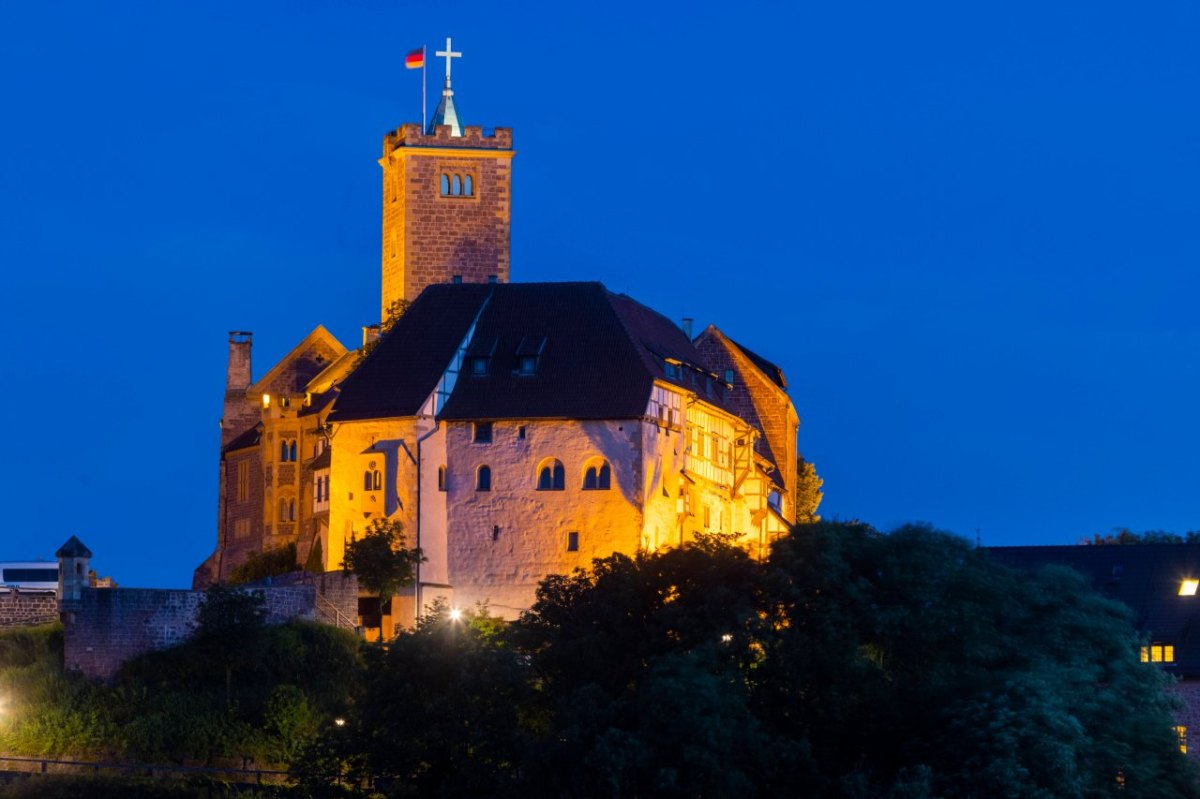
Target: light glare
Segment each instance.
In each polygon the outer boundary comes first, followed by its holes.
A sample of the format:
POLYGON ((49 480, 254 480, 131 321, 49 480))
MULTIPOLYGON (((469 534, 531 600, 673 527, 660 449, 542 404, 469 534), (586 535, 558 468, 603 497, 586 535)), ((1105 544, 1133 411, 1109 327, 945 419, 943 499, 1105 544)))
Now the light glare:
POLYGON ((1195 596, 1200 585, 1200 579, 1183 579, 1180 586, 1178 594, 1180 596, 1195 596))

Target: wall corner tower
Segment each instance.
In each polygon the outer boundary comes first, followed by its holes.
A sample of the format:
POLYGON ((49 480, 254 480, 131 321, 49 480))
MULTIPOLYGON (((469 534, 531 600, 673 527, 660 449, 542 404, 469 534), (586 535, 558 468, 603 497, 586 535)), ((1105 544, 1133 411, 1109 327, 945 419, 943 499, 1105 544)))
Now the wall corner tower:
POLYGON ((466 282, 476 283, 509 282, 512 134, 510 128, 498 128, 486 134, 481 126, 461 126, 450 83, 449 64, 453 53, 447 41, 447 69, 445 86, 438 108, 424 131, 418 123, 407 123, 384 137, 382 158, 383 178, 381 320, 386 321, 395 302, 414 300, 426 286, 437 283, 466 282))

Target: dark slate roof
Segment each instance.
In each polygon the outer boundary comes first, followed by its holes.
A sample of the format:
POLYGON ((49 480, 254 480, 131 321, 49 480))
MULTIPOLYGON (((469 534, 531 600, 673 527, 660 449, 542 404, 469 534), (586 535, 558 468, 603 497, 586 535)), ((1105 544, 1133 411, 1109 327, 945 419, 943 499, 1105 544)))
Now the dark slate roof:
POLYGON ((360 419, 414 416, 435 386, 494 286, 483 284, 439 284, 427 287, 362 363, 341 383, 338 398, 327 420, 337 422, 360 419))
POLYGON ((225 453, 258 445, 261 439, 262 424, 258 424, 232 439, 221 451, 225 453))
POLYGON ((783 390, 788 387, 781 368, 737 342, 730 341, 770 379, 783 390))
POLYGON ((1087 577, 1099 593, 1123 603, 1133 610, 1137 627, 1151 641, 1175 645, 1175 664, 1163 664, 1163 668, 1179 676, 1200 677, 1200 596, 1178 596, 1183 578, 1200 579, 1200 544, 1133 544, 1124 545, 1033 546, 1029 547, 992 547, 985 550, 997 560, 1017 569, 1032 569, 1042 565, 1055 564, 1071 567, 1087 577))
POLYGON ((700 370, 700 356, 683 331, 661 315, 626 296, 611 293, 599 282, 572 283, 442 284, 428 287, 365 361, 342 384, 330 421, 413 416, 434 388, 477 316, 477 325, 466 350, 469 357, 487 357, 487 375, 475 376, 467 362, 439 417, 448 420, 531 419, 544 418, 587 419, 638 418, 645 413, 654 379, 668 380, 693 391, 719 407, 727 404, 720 381, 708 381, 700 370), (538 354, 533 375, 519 375, 520 355, 538 354), (691 366, 670 379, 666 375, 666 358, 691 366))
POLYGON ((331 448, 326 446, 324 450, 309 463, 308 467, 312 470, 328 469, 331 465, 331 448))
POLYGON ((73 534, 55 553, 55 558, 78 557, 90 558, 93 556, 91 551, 73 534))

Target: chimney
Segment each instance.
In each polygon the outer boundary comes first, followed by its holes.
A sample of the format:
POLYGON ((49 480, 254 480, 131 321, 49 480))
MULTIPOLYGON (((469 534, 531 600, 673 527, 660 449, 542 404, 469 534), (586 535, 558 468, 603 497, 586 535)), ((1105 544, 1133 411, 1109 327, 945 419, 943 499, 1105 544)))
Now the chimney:
POLYGON ((373 324, 362 327, 362 344, 364 347, 377 341, 381 334, 381 324, 373 324))
POLYGON ((681 327, 686 336, 691 340, 693 335, 692 332, 694 319, 690 317, 683 317, 681 327))
POLYGON ((251 357, 252 333, 244 331, 229 331, 229 358, 227 370, 227 381, 226 392, 236 391, 243 392, 251 386, 251 357))

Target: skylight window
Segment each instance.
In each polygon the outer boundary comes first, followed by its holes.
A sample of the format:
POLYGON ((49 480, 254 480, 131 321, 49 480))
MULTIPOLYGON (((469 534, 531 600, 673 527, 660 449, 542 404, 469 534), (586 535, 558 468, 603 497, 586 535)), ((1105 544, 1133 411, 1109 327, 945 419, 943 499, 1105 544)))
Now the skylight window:
POLYGON ((1181 582, 1178 593, 1179 596, 1195 596, 1200 585, 1200 579, 1185 578, 1181 582))

